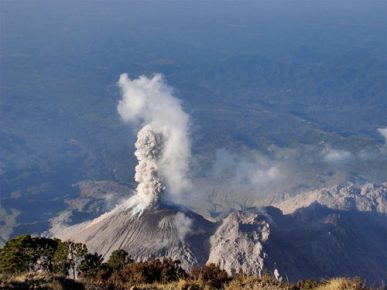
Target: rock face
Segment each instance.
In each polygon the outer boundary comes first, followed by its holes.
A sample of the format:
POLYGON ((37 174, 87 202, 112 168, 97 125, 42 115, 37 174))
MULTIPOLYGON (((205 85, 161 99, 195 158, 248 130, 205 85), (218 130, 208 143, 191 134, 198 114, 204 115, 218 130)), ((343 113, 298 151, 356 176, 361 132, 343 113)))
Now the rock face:
POLYGON ((245 272, 260 275, 264 265, 265 254, 263 251, 263 244, 269 239, 270 231, 270 226, 267 215, 263 212, 255 211, 247 212, 235 211, 225 218, 222 223, 214 234, 210 239, 211 251, 207 263, 213 263, 218 265, 229 273, 235 274, 241 269, 245 272))
POLYGON ((143 260, 152 257, 167 257, 181 260, 184 267, 188 269, 195 265, 202 265, 206 263, 215 263, 232 274, 238 272, 241 268, 244 272, 260 275, 264 269, 293 281, 304 278, 322 278, 359 275, 369 283, 387 282, 386 262, 387 258, 386 244, 387 240, 386 187, 367 184, 360 187, 351 186, 330 188, 313 192, 311 196, 307 195, 294 197, 277 205, 279 208, 271 206, 232 211, 218 223, 210 222, 194 212, 176 207, 161 206, 146 210, 140 215, 134 215, 130 209, 118 208, 90 222, 70 227, 58 236, 63 239, 71 239, 86 243, 90 250, 99 252, 107 258, 113 250, 120 248, 126 250, 134 259, 143 260))

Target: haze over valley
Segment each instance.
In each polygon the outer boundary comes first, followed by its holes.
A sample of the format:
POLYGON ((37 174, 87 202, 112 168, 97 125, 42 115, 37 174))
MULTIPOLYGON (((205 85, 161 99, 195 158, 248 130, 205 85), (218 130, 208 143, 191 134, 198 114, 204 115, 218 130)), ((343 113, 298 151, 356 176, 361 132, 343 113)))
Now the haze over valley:
POLYGON ((384 243, 386 235, 387 165, 387 74, 386 3, 382 1, 298 1, 292 2, 234 1, 89 1, 4 1, 0 2, 0 245, 21 233, 77 239, 107 257, 115 247, 125 247, 138 260, 163 255, 181 259, 186 267, 213 261, 231 274, 240 268, 257 275, 265 266, 294 280, 306 277, 335 276, 326 269, 333 267, 345 275, 352 275, 348 268, 370 280, 387 280, 383 265, 387 259, 384 243), (290 265, 301 255, 305 255, 305 267, 295 271, 290 265), (146 248, 139 240, 149 239, 153 232, 156 240, 146 248), (328 263, 339 253, 344 254, 342 262, 333 265, 328 263), (361 244, 368 255, 359 255, 361 244), (326 259, 317 258, 321 252, 327 253, 326 259), (289 249, 286 254, 272 249, 289 249), (207 244, 203 249, 199 244, 203 239, 207 244), (351 249, 343 253, 342 244, 351 249), (251 257, 240 262, 239 256, 251 257), (375 242, 366 245, 367 237, 375 242))

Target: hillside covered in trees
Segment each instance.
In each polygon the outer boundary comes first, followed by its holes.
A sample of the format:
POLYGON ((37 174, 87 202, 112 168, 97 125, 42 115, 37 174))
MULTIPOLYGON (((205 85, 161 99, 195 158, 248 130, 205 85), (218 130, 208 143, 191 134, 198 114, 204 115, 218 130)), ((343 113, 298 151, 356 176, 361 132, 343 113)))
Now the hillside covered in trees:
POLYGON ((29 235, 23 235, 8 241, 0 251, 0 289, 69 289, 73 290, 80 289, 183 289, 293 289, 367 289, 360 278, 340 278, 317 281, 311 279, 290 283, 267 272, 259 277, 246 275, 241 270, 237 275, 231 276, 214 264, 198 267, 187 273, 181 266, 181 262, 168 259, 151 259, 146 261, 136 262, 130 258, 127 252, 121 249, 115 250, 106 262, 99 253, 89 253, 85 244, 40 237, 33 237, 29 235))

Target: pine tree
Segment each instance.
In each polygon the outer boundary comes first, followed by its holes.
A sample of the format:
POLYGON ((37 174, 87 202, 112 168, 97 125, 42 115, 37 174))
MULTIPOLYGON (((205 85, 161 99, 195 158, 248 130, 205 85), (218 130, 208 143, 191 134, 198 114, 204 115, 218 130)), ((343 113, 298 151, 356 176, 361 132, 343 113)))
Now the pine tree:
POLYGON ((29 235, 22 235, 8 241, 0 251, 0 272, 15 273, 19 273, 29 271, 33 267, 34 261, 34 242, 33 238, 29 235))
POLYGON ((103 260, 103 257, 97 253, 92 254, 88 253, 81 262, 79 266, 79 268, 80 272, 88 276, 94 276, 100 268, 102 264, 103 260))
POLYGON ((120 270, 125 266, 128 264, 133 262, 133 260, 131 259, 126 251, 121 249, 120 249, 113 251, 107 263, 113 270, 120 270))
POLYGON ((72 271, 72 275, 74 280, 76 277, 76 271, 82 259, 87 255, 88 251, 86 245, 81 243, 75 243, 72 241, 66 241, 65 244, 66 244, 68 248, 69 266, 72 271))

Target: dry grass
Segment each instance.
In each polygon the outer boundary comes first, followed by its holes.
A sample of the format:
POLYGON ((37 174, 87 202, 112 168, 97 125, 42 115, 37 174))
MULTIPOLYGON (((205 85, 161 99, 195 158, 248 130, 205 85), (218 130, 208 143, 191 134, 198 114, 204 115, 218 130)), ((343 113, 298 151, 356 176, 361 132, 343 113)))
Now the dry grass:
MULTIPOLYGON (((270 276, 258 277, 243 275, 234 277, 231 281, 223 285, 223 290, 258 290, 303 289, 326 290, 359 290, 364 289, 360 278, 335 278, 316 283, 312 286, 304 286, 293 284, 294 285, 282 284, 270 276)), ((38 289, 35 287, 43 287, 43 289, 59 290, 80 289, 79 286, 83 287, 80 283, 72 280, 57 276, 44 273, 27 273, 16 275, 0 275, 0 289, 25 289, 20 287, 25 285, 27 289, 38 289), (7 287, 7 284, 14 287, 7 287)), ((178 281, 168 283, 136 284, 128 283, 122 285, 122 289, 128 290, 132 288, 138 290, 211 290, 215 289, 202 280, 186 280, 182 279, 178 281)), ((104 289, 95 284, 83 283, 86 289, 104 289)))
POLYGON ((282 289, 280 283, 275 280, 271 279, 264 279, 252 276, 243 276, 245 277, 233 279, 231 282, 226 285, 224 289, 227 290, 240 290, 238 289, 245 290, 275 290, 282 289))
POLYGON ((72 280, 60 275, 55 275, 47 273, 41 272, 33 272, 29 273, 11 275, 13 274, 6 275, 0 274, 0 289, 21 289, 25 290, 30 289, 39 289, 62 290, 68 290, 85 289, 80 282, 72 280))
POLYGON ((315 290, 358 290, 362 289, 362 287, 361 282, 357 279, 356 278, 352 279, 340 277, 338 278, 334 278, 330 280, 323 282, 323 285, 321 285, 315 288, 315 290))
POLYGON ((7 281, 12 281, 20 283, 22 283, 30 281, 46 281, 52 277, 52 275, 42 272, 37 273, 33 272, 29 272, 27 273, 2 275, 2 278, 1 276, 0 280, 7 281))
POLYGON ((198 281, 189 281, 182 279, 180 281, 167 283, 166 284, 160 283, 144 284, 128 285, 129 289, 133 286, 137 289, 146 290, 213 290, 213 288, 212 288, 207 285, 205 285, 205 282, 197 280, 198 281))

